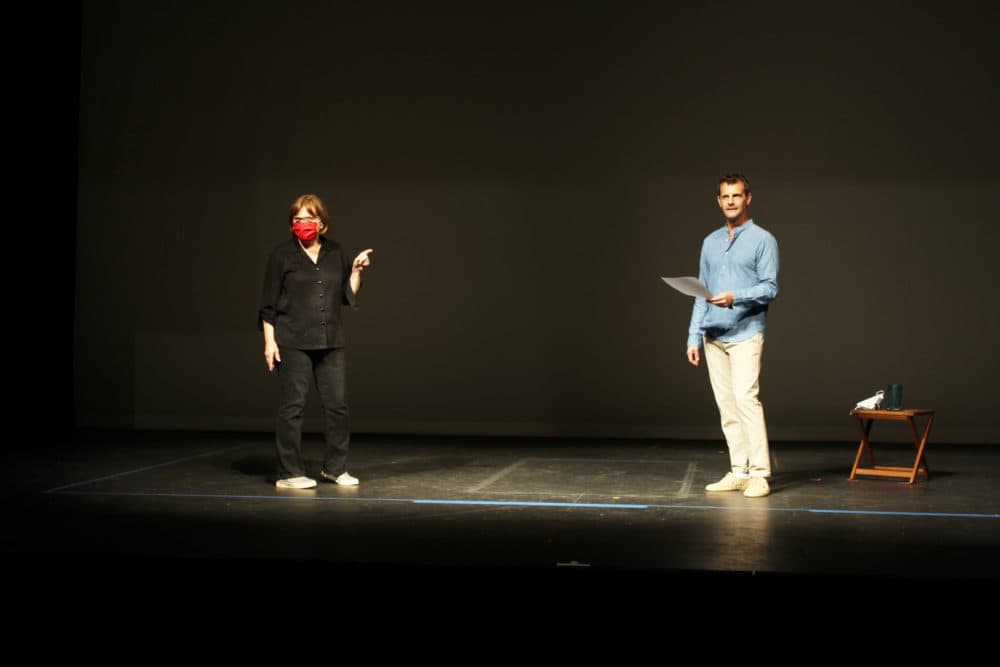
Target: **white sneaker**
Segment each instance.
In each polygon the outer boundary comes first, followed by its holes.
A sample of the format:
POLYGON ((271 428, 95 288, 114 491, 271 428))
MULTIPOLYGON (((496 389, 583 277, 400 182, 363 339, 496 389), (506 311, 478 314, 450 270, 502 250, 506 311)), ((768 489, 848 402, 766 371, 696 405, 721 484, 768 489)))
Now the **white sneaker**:
POLYGON ((717 482, 705 486, 706 491, 741 491, 745 489, 750 481, 750 478, 742 478, 731 472, 730 472, 717 482))
POLYGON ((308 477, 300 476, 298 477, 277 480, 275 484, 276 488, 303 489, 313 488, 317 486, 316 480, 308 477))
POLYGON ((354 486, 359 484, 359 480, 351 475, 346 471, 338 476, 334 476, 323 471, 320 472, 324 478, 334 482, 339 485, 350 486, 354 486))
POLYGON ((743 495, 747 497, 763 497, 770 494, 770 487, 766 479, 762 477, 752 477, 744 490, 743 495))

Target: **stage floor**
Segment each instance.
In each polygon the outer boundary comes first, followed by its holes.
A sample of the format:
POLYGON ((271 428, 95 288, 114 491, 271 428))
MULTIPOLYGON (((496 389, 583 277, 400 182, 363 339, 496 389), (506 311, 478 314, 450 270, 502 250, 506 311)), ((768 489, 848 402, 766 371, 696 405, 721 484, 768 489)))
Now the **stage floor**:
MULTIPOLYGON (((1000 446, 930 444, 927 454, 931 477, 913 484, 878 478, 847 480, 858 443, 772 443, 772 495, 755 500, 738 493, 708 493, 703 487, 723 475, 729 463, 721 442, 396 436, 354 436, 349 469, 362 483, 354 488, 322 481, 312 490, 279 490, 273 484, 273 448, 270 434, 111 431, 79 433, 72 442, 38 445, 7 462, 13 474, 4 491, 11 529, 2 534, 5 556, 32 562, 130 564, 154 559, 162 567, 258 567, 277 571, 281 563, 431 573, 516 571, 538 573, 567 571, 675 577, 807 577, 816 582, 869 577, 906 584, 918 578, 924 585, 997 582, 1000 550, 1000 446)), ((880 445, 879 464, 912 461, 912 445, 880 445)), ((310 434, 304 446, 311 474, 318 477, 321 441, 310 434)))

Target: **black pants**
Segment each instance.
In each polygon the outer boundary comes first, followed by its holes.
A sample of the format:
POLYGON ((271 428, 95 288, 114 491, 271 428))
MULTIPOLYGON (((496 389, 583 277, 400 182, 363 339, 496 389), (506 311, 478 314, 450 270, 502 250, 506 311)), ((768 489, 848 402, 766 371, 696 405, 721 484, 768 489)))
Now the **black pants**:
POLYGON ((336 476, 346 471, 346 461, 350 443, 350 431, 346 384, 346 350, 342 348, 315 350, 280 349, 281 361, 278 372, 280 379, 280 399, 276 428, 277 470, 278 479, 307 476, 302 456, 302 423, 310 384, 314 381, 320 398, 323 413, 325 445, 322 464, 324 472, 336 476))

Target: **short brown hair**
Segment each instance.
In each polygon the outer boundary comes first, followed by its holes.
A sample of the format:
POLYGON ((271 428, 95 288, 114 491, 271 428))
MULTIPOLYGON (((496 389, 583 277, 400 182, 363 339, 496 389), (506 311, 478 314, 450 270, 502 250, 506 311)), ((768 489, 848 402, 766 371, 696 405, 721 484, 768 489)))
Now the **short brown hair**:
POLYGON ((717 195, 721 194, 721 186, 724 184, 734 184, 742 182, 744 189, 744 194, 750 194, 751 190, 748 179, 741 173, 734 172, 732 173, 726 173, 720 177, 717 188, 717 195))
POLYGON ((290 207, 289 218, 289 225, 291 226, 297 213, 304 207, 311 215, 319 218, 320 222, 318 228, 319 235, 325 235, 328 231, 328 214, 326 206, 318 195, 312 194, 303 194, 296 198, 292 203, 290 207))

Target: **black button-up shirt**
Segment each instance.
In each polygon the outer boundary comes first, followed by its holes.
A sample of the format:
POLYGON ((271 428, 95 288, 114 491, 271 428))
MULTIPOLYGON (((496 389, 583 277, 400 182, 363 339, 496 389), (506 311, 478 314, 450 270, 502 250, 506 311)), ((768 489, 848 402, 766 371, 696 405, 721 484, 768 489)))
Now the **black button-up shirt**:
POLYGON ((261 331, 265 321, 274 325, 277 346, 298 349, 322 349, 346 346, 346 334, 341 314, 341 305, 357 308, 357 299, 350 287, 351 264, 339 243, 320 236, 321 247, 315 264, 302 248, 297 238, 293 237, 274 248, 267 262, 257 326, 261 331))

